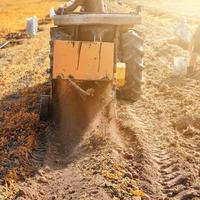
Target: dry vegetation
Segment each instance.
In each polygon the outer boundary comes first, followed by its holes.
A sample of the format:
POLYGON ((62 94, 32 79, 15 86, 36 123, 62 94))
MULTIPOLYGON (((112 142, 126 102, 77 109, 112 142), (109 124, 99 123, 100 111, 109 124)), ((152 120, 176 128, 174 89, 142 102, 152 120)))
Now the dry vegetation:
MULTIPOLYGON (((30 154, 32 151, 36 143, 39 129, 45 125, 39 123, 38 116, 38 110, 40 94, 45 93, 47 88, 44 83, 47 81, 46 69, 49 64, 48 57, 48 43, 49 39, 48 34, 48 28, 45 32, 41 33, 39 38, 25 39, 22 44, 6 48, 0 51, 0 108, 0 159, 1 157, 0 166, 0 176, 1 184, 3 184, 7 187, 3 189, 5 196, 10 195, 10 188, 12 194, 14 185, 14 183, 25 176, 33 174, 34 166, 31 166, 30 154)), ((44 30, 47 26, 43 26, 44 30)))
POLYGON ((38 17, 39 18, 43 18, 47 15, 50 8, 59 6, 59 5, 65 1, 61 0, 31 0, 33 1, 22 0, 18 1, 14 0, 1 0, 0 3, 0 37, 8 33, 17 31, 25 28, 26 20, 27 17, 34 16, 34 15, 38 17))
MULTIPOLYGON (((2 191, 4 196, 8 196, 15 191, 15 183, 22 176, 31 175, 34 169, 34 166, 30 167, 30 153, 33 149, 36 143, 38 135, 38 131, 43 125, 38 123, 38 107, 39 97, 41 93, 45 93, 46 87, 44 84, 47 80, 46 69, 49 63, 48 60, 48 43, 49 39, 47 29, 45 33, 41 33, 40 38, 27 39, 25 38, 20 44, 12 47, 12 51, 9 47, 0 51, 0 159, 0 185, 5 184, 5 188, 0 188, 0 199, 2 199, 2 191)), ((20 3, 16 3, 16 1, 10 0, 6 1, 2 0, 0 3, 0 37, 12 32, 16 32, 25 28, 26 17, 36 15, 37 15, 39 19, 44 19, 51 7, 56 7, 64 1, 49 0, 45 1, 37 0, 30 1, 20 1, 20 3)), ((43 26, 44 30, 49 26, 43 26)))

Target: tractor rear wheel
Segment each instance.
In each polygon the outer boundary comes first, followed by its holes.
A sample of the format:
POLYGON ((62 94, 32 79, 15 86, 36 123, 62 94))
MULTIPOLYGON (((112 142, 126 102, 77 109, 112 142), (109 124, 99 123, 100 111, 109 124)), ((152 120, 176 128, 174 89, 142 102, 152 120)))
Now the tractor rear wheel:
POLYGON ((143 58, 144 54, 143 45, 144 42, 140 34, 134 30, 129 30, 129 31, 123 34, 122 33, 121 39, 122 55, 122 59, 126 64, 126 82, 124 87, 120 90, 118 94, 119 98, 125 99, 126 100, 137 101, 140 97, 142 95, 143 75, 143 68, 144 70, 143 62, 143 58))

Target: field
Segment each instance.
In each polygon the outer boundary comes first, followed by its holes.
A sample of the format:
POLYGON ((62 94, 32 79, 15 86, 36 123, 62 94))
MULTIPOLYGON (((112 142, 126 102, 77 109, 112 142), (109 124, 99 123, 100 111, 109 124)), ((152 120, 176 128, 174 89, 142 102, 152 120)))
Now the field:
POLYGON ((46 0, 44 1, 40 0, 36 0, 30 1, 32 2, 26 0, 22 0, 19 2, 12 0, 1 0, 0 3, 0 21, 1 19, 0 28, 0 36, 2 36, 8 33, 17 31, 21 29, 25 29, 26 22, 26 18, 31 16, 35 16, 35 15, 39 18, 45 18, 45 16, 49 14, 49 9, 52 7, 56 8, 57 7, 65 1, 59 0, 46 0))
MULTIPOLYGON (((131 12, 140 1, 144 6, 143 15, 143 23, 135 27, 138 31, 143 32, 145 40, 144 44, 145 48, 144 63, 145 63, 143 93, 142 97, 136 103, 120 100, 116 100, 116 116, 109 116, 107 107, 98 112, 87 128, 81 129, 81 123, 77 123, 75 131, 66 139, 60 136, 55 123, 39 121, 39 112, 40 95, 49 93, 49 75, 45 72, 49 66, 49 28, 53 24, 49 23, 40 25, 41 30, 35 38, 23 38, 22 42, 12 44, 0 49, 0 200, 50 200, 54 199, 85 200, 91 199, 104 200, 200 200, 200 69, 196 69, 195 73, 189 75, 175 76, 172 69, 174 56, 188 56, 188 52, 177 46, 166 43, 165 39, 173 36, 173 29, 182 14, 189 16, 189 23, 194 30, 199 23, 199 15, 198 11, 199 1, 195 0, 188 1, 172 0, 161 1, 149 0, 124 0, 124 5, 119 5, 114 1, 108 1, 109 10, 113 12, 131 12), (74 134, 79 129, 79 135, 74 134)), ((2 36, 8 33, 24 29, 25 18, 32 15, 36 15, 41 19, 45 18, 50 8, 58 6, 62 1, 46 1, 36 0, 28 1, 22 0, 20 4, 13 0, 0 0, 0 30, 2 36)), ((80 114, 81 109, 80 103, 75 110, 80 114)))
MULTIPOLYGON (((134 2, 135 3, 142 5, 146 6, 144 7, 149 7, 153 9, 157 9, 159 11, 163 11, 175 14, 181 16, 179 15, 196 18, 200 18, 199 8, 200 6, 200 1, 198 0, 194 0, 190 1, 186 0, 175 0, 177 1, 171 0, 164 0, 166 1, 160 0, 134 0, 134 2)), ((133 2, 133 1, 129 1, 129 2, 133 2)))

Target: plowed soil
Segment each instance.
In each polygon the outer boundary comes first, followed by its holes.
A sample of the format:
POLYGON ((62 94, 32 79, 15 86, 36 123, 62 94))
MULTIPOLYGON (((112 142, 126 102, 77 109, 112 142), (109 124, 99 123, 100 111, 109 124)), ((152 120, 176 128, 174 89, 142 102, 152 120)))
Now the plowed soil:
MULTIPOLYGON (((195 73, 188 76, 174 76, 172 72, 173 56, 187 55, 186 51, 177 46, 168 44, 163 40, 173 35, 173 27, 179 18, 172 13, 158 12, 148 8, 143 11, 143 24, 136 28, 145 34, 145 71, 144 94, 140 100, 134 103, 118 100, 107 105, 97 112, 90 124, 82 130, 81 135, 74 141, 65 140, 59 136, 54 123, 40 123, 38 117, 39 99, 40 93, 48 93, 48 76, 46 72, 48 64, 49 42, 48 31, 49 25, 43 25, 43 31, 35 38, 25 40, 20 45, 0 50, 0 74, 2 78, 0 86, 1 109, 0 116, 0 156, 1 160, 0 173, 1 187, 0 199, 35 200, 65 199, 142 200, 200 200, 200 68, 195 73)), ((121 8, 115 3, 110 4, 111 10, 132 10, 135 6, 132 2, 121 8)), ((191 18, 189 22, 194 28, 198 20, 191 18)))

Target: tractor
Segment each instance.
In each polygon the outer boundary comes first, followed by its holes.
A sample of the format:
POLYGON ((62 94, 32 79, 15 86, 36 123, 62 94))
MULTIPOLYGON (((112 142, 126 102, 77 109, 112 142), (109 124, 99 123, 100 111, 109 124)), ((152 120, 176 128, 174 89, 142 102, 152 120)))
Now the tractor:
POLYGON ((86 118, 89 119, 103 107, 107 105, 116 98, 121 98, 127 100, 134 101, 138 100, 142 93, 142 85, 143 81, 142 77, 143 67, 143 41, 141 32, 134 29, 134 26, 141 23, 141 16, 136 13, 110 13, 72 13, 64 15, 56 15, 53 20, 55 25, 50 30, 50 67, 49 71, 50 75, 51 90, 49 94, 42 95, 40 109, 40 120, 48 120, 50 115, 55 120, 59 121, 64 118, 69 130, 80 128, 86 118))

